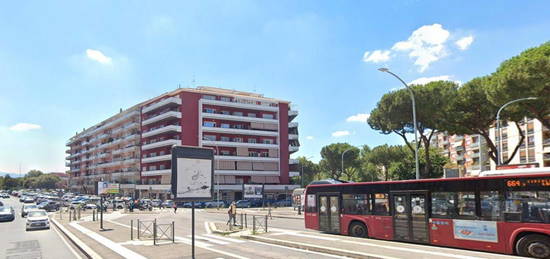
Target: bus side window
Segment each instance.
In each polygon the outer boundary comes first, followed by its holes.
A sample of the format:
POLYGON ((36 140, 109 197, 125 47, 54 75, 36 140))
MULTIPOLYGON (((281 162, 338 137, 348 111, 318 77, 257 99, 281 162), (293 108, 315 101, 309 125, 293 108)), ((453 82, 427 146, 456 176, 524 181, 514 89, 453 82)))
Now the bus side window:
POLYGON ((505 219, 508 221, 514 221, 544 223, 550 223, 550 191, 510 191, 512 192, 507 192, 505 204, 505 219))
POLYGON ((452 218, 456 217, 456 203, 455 199, 456 193, 450 192, 431 192, 432 202, 432 217, 452 218))
POLYGON ((372 207, 373 214, 378 215, 389 215, 389 201, 388 194, 384 193, 377 193, 372 195, 374 195, 374 203, 372 207))
POLYGON ((463 218, 474 218, 476 214, 476 208, 475 193, 473 192, 458 192, 457 195, 457 214, 463 218))
POLYGON ((342 199, 344 214, 365 215, 367 215, 369 211, 368 203, 368 195, 364 194, 342 194, 342 199))
POLYGON ((498 191, 486 191, 484 192, 480 192, 481 210, 481 215, 484 220, 489 220, 496 221, 502 219, 503 197, 502 193, 498 191))
POLYGON ((306 208, 305 212, 314 213, 316 213, 316 201, 315 194, 308 194, 306 198, 306 208))

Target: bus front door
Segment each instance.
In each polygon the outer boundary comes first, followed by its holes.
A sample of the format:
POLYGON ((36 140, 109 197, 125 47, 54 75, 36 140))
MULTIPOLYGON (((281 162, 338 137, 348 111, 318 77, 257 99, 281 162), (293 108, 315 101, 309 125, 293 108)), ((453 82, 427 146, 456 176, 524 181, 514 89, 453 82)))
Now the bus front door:
POLYGON ((319 207, 318 205, 319 211, 319 230, 331 233, 340 233, 340 216, 339 195, 319 195, 319 207))
POLYGON ((394 238, 397 240, 421 243, 429 243, 428 232, 428 222, 426 194, 424 193, 393 193, 393 208, 394 214, 393 218, 394 224, 394 238))

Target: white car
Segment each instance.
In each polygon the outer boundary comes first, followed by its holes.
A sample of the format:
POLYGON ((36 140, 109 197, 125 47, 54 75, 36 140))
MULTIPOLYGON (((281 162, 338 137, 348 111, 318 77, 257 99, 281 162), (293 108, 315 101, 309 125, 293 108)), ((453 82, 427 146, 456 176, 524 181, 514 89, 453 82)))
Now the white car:
POLYGON ((46 211, 44 210, 33 210, 28 212, 27 216, 26 225, 26 230, 39 229, 49 229, 50 225, 48 215, 46 211))
POLYGON ((85 209, 97 209, 97 205, 92 203, 89 203, 85 205, 84 208, 85 209))
POLYGON ((23 217, 27 216, 28 212, 32 211, 33 210, 37 210, 38 208, 39 207, 35 204, 26 204, 24 205, 23 206, 21 212, 21 217, 23 217))

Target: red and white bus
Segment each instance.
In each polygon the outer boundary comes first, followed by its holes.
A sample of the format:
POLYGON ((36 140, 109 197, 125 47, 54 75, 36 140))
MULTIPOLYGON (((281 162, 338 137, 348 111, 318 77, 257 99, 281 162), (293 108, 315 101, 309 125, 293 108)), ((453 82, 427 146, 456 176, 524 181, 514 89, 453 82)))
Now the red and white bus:
POLYGON ((432 179, 397 181, 309 185, 306 190, 305 227, 325 232, 352 236, 401 241, 478 250, 543 258, 550 258, 550 170, 545 173, 491 176, 470 178, 432 179))

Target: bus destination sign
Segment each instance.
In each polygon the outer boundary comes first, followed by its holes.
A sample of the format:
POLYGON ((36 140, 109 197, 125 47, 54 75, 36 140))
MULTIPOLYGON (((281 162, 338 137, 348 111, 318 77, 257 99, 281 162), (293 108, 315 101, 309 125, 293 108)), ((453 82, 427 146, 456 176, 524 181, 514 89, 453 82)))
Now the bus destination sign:
POLYGON ((550 187, 550 178, 545 178, 543 179, 521 179, 507 180, 506 182, 506 186, 510 188, 521 187, 550 187))

